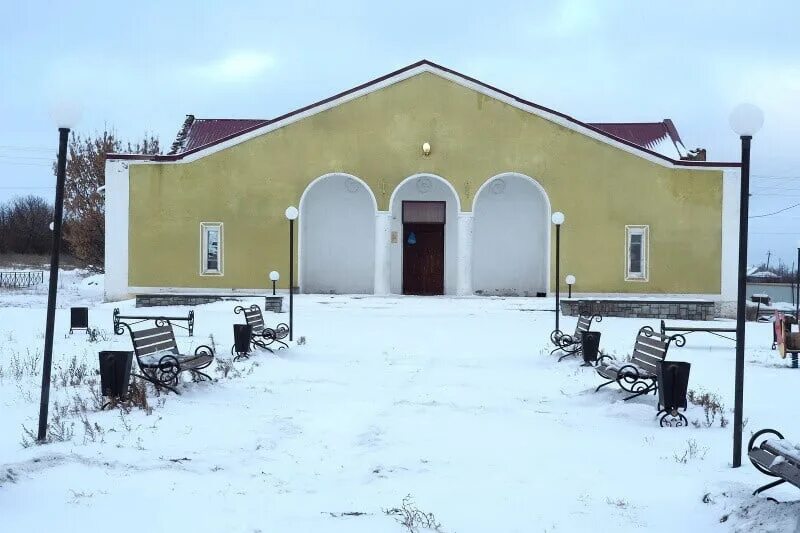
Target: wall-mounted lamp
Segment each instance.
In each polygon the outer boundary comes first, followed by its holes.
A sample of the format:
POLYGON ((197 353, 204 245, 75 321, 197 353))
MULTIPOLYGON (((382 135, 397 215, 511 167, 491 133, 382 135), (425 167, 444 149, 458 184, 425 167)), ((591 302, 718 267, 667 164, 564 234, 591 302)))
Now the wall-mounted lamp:
POLYGON ((422 151, 425 156, 429 156, 431 152, 431 146, 429 142, 424 142, 422 145, 422 151))

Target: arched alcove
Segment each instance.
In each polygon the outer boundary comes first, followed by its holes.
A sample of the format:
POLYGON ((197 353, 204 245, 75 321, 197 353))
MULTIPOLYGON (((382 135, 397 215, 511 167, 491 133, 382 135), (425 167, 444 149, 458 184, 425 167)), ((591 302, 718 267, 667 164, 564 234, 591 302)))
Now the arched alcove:
POLYGON ((460 210, 460 200, 453 186, 444 178, 431 174, 417 174, 404 179, 395 189, 390 197, 391 230, 396 239, 391 245, 390 258, 390 291, 398 294, 414 292, 408 290, 408 286, 404 286, 404 268, 408 268, 408 262, 404 260, 404 249, 408 245, 408 235, 404 235, 403 202, 444 202, 444 227, 440 228, 443 234, 442 259, 442 273, 424 274, 423 275, 443 276, 442 285, 444 294, 456 294, 457 284, 458 214, 460 210))
POLYGON ((373 194, 363 180, 340 172, 319 177, 308 186, 301 197, 299 221, 299 284, 303 293, 373 293, 374 285, 375 216, 377 203, 373 194))
POLYGON ((515 173, 507 173, 489 178, 477 192, 473 204, 473 290, 478 294, 532 296, 539 292, 548 292, 550 225, 550 204, 546 193, 539 183, 527 176, 515 173))

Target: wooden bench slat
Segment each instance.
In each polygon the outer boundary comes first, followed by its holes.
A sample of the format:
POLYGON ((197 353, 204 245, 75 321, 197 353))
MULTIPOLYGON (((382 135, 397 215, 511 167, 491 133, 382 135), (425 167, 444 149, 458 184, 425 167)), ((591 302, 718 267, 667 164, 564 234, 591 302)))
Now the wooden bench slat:
POLYGON ((788 457, 779 450, 772 451, 769 446, 761 445, 765 448, 754 448, 748 452, 750 459, 762 466, 765 469, 788 481, 800 489, 800 466, 793 462, 791 457, 788 457), (774 465, 774 461, 778 457, 784 458, 782 462, 774 465))
POLYGON ((170 333, 171 329, 166 326, 160 326, 151 328, 134 331, 132 333, 132 337, 135 339, 141 338, 163 333, 170 333))
POLYGON ((167 341, 162 343, 154 344, 150 344, 146 346, 135 346, 136 352, 142 354, 147 354, 155 352, 167 352, 178 353, 178 347, 172 342, 167 341))
POLYGON ((654 335, 653 337, 649 337, 645 335, 638 335, 636 342, 638 344, 642 344, 663 350, 667 348, 668 343, 661 339, 660 336, 654 335))
POLYGON ((142 339, 138 339, 133 341, 135 346, 140 347, 147 346, 155 344, 161 344, 166 343, 174 345, 176 344, 174 338, 170 335, 159 335, 142 339))
POLYGON ((658 349, 642 344, 637 344, 634 349, 635 353, 636 352, 642 353, 655 358, 662 359, 666 356, 666 349, 658 349))
POLYGON ((172 339, 172 334, 169 332, 164 332, 162 333, 156 334, 144 337, 139 337, 134 339, 133 342, 137 344, 147 344, 164 340, 168 340, 172 339))
POLYGON ((632 355, 631 360, 635 362, 655 366, 661 362, 665 360, 666 354, 663 354, 656 356, 639 351, 636 349, 632 355))

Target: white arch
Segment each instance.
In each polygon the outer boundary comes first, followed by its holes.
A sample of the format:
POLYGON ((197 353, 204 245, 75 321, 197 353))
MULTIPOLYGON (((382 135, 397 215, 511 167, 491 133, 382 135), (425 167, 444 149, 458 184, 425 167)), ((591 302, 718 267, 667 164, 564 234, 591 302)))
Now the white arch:
POLYGON ((525 179, 534 185, 545 198, 548 212, 548 221, 551 214, 551 205, 549 197, 546 191, 540 183, 536 180, 527 175, 516 172, 503 172, 487 179, 477 190, 473 199, 472 207, 472 211, 474 214, 475 205, 480 194, 486 186, 490 184, 493 180, 508 177, 515 177, 525 179))
POLYGON ((378 206, 376 198, 373 191, 365 181, 354 175, 343 172, 331 172, 320 176, 311 181, 304 190, 300 198, 298 208, 300 216, 298 218, 298 240, 297 244, 298 268, 298 277, 297 282, 300 292, 305 292, 304 287, 304 250, 303 246, 304 236, 306 230, 303 221, 303 216, 309 192, 313 189, 314 186, 330 178, 338 177, 352 180, 359 184, 368 194, 371 201, 373 214, 373 218, 370 222, 369 228, 374 232, 374 217, 378 210, 378 206))
POLYGON ((545 206, 545 251, 546 255, 545 266, 545 274, 546 292, 549 293, 551 286, 551 251, 552 225, 551 221, 552 207, 549 196, 544 188, 538 181, 527 175, 517 172, 510 171, 500 173, 490 177, 484 181, 482 185, 478 188, 474 196, 472 204, 472 213, 474 217, 478 200, 486 187, 490 185, 495 179, 512 178, 518 178, 528 182, 534 186, 544 200, 545 206))
POLYGON ((376 198, 373 192, 367 183, 357 176, 342 172, 332 172, 320 176, 311 181, 307 186, 301 196, 298 207, 299 211, 302 212, 303 205, 307 194, 312 187, 319 182, 325 179, 336 176, 340 176, 352 179, 362 185, 369 193, 373 203, 374 210, 378 212, 378 206, 376 198))
POLYGON ((433 178, 439 181, 449 188, 455 197, 457 210, 460 214, 461 210, 461 204, 459 194, 453 186, 447 179, 432 173, 417 173, 406 178, 397 185, 390 196, 389 207, 389 211, 391 212, 397 192, 408 182, 415 179, 423 177, 433 178))
MULTIPOLYGON (((444 294, 457 294, 458 286, 458 267, 459 215, 461 211, 461 204, 459 195, 451 183, 443 177, 430 173, 418 173, 407 177, 394 188, 389 200, 390 232, 396 235, 403 235, 402 206, 401 200, 425 200, 446 201, 446 220, 444 230, 444 294), (414 187, 415 182, 421 178, 428 178, 432 181, 430 191, 414 187)), ((391 246, 389 253, 389 286, 392 293, 402 293, 403 246, 391 246)))

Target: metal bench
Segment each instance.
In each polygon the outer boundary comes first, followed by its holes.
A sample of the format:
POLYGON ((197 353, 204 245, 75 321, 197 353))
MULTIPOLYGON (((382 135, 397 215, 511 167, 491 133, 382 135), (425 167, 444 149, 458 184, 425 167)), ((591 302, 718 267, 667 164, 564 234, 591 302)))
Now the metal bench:
MULTIPOLYGON (((277 343, 281 345, 278 349, 288 348, 288 346, 283 340, 289 335, 289 326, 284 323, 280 323, 274 328, 265 327, 265 323, 261 309, 258 305, 254 304, 249 307, 237 306, 233 309, 235 314, 244 314, 246 323, 251 326, 251 346, 264 349, 274 353, 270 347, 273 343, 277 343)), ((235 351, 235 344, 231 349, 232 356, 235 351)))
POLYGON ((657 333, 649 326, 644 326, 638 331, 632 354, 629 361, 616 360, 610 355, 602 354, 598 360, 596 370, 599 375, 608 381, 598 386, 595 391, 599 391, 602 387, 616 382, 622 389, 630 393, 624 400, 628 400, 635 397, 652 392, 657 392, 657 364, 665 359, 669 348, 673 341, 679 348, 685 344, 685 338, 679 334, 668 336, 657 333))
POLYGON ((748 455, 755 468, 764 474, 779 479, 756 489, 753 493, 755 495, 784 483, 787 482, 800 489, 800 449, 787 441, 777 430, 765 429, 759 431, 752 436, 748 445, 748 455), (771 434, 777 438, 763 439, 756 445, 758 439, 771 434))
POLYGON ((569 356, 581 354, 581 337, 583 333, 589 331, 592 321, 601 322, 603 318, 599 315, 587 315, 579 314, 575 330, 572 336, 557 330, 551 331, 550 340, 557 347, 550 352, 550 356, 559 351, 564 352, 557 361, 560 361, 569 356))
POLYGON ((665 321, 661 319, 660 326, 661 335, 665 336, 670 332, 678 332, 684 336, 696 332, 703 332, 712 334, 735 342, 736 339, 720 334, 723 333, 736 333, 736 328, 708 327, 675 327, 677 326, 670 327, 666 326, 665 321))
POLYGON ((205 345, 198 346, 192 354, 181 354, 178 349, 173 330, 170 323, 150 328, 138 330, 133 330, 130 324, 121 321, 118 327, 127 329, 130 333, 136 359, 141 374, 135 374, 159 387, 164 387, 179 394, 175 387, 178 383, 180 374, 187 371, 191 373, 193 378, 206 379, 213 381, 211 377, 201 371, 210 365, 214 359, 213 349, 205 345))
POLYGON ((194 320, 194 311, 190 310, 187 316, 176 316, 154 315, 147 316, 145 315, 121 315, 119 308, 115 308, 113 312, 113 330, 116 335, 123 335, 124 329, 121 325, 121 321, 125 320, 129 326, 148 321, 154 321, 156 326, 163 326, 171 324, 188 331, 189 336, 193 336, 194 320), (187 322, 186 326, 179 325, 174 322, 187 322))

